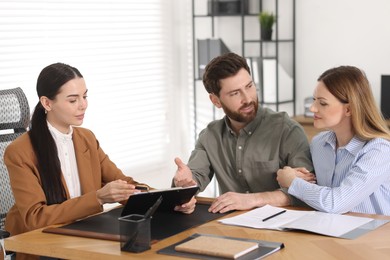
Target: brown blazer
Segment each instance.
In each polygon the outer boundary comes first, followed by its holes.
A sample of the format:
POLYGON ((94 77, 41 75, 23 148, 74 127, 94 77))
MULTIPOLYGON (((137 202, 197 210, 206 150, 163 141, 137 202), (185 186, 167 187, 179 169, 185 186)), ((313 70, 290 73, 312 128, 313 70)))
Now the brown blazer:
MULTIPOLYGON (((132 183, 137 183, 130 177, 124 175, 101 149, 99 143, 94 135, 90 130, 78 127, 73 127, 73 139, 81 186, 82 196, 67 200, 60 204, 56 204, 48 206, 44 192, 42 188, 39 173, 37 167, 37 162, 28 133, 24 134, 18 138, 8 146, 5 152, 4 160, 8 170, 11 184, 15 199, 15 204, 7 214, 5 228, 13 235, 19 234, 27 231, 44 227, 49 225, 67 223, 100 212, 103 210, 96 197, 96 191, 101 188, 104 184, 118 179, 122 179, 132 183)), ((63 181, 69 199, 69 194, 64 179, 63 181)))

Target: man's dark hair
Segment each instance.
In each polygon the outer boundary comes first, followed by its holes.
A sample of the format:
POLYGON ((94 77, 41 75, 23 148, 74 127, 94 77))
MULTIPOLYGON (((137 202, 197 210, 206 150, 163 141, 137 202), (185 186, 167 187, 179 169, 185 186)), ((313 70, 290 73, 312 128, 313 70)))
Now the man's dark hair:
POLYGON ((203 83, 207 92, 211 94, 219 95, 221 88, 220 84, 220 80, 233 76, 237 74, 239 70, 243 68, 251 74, 249 66, 244 58, 234 53, 227 53, 216 57, 207 64, 203 77, 203 83))

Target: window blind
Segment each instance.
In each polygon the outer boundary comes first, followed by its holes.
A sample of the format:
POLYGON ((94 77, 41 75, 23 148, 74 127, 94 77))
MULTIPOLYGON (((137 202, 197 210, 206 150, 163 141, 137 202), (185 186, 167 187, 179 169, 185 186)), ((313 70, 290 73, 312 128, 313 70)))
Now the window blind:
POLYGON ((152 173, 165 175, 164 179, 169 183, 172 176, 173 157, 179 149, 180 139, 176 136, 178 124, 173 112, 177 107, 170 105, 176 100, 174 85, 174 46, 172 8, 172 1, 150 0, 135 1, 121 0, 33 0, 29 1, 14 0, 0 2, 0 89, 20 86, 26 92, 32 110, 38 101, 35 88, 36 80, 42 68, 52 63, 63 62, 78 68, 86 80, 89 104, 83 126, 92 130, 96 135, 103 149, 110 157, 126 174, 143 179, 152 173))

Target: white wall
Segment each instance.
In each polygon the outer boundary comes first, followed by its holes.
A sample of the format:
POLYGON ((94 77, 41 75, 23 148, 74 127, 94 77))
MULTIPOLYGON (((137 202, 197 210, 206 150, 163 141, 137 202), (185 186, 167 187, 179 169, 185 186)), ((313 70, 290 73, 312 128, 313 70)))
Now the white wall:
MULTIPOLYGON (((311 96, 318 77, 321 73, 330 68, 341 65, 352 65, 363 69, 372 85, 375 98, 380 106, 380 94, 381 74, 390 74, 390 0, 296 0, 296 104, 297 114, 303 114, 303 101, 305 97, 311 96)), ((240 26, 239 17, 235 20, 221 17, 217 24, 216 37, 223 37, 231 50, 241 54, 241 38, 231 31, 236 31, 240 34, 240 26), (228 34, 222 29, 228 28, 228 34)), ((198 26, 197 34, 199 38, 205 37, 209 34, 210 24, 198 26)), ((291 8, 280 0, 278 5, 281 10, 291 8)), ((205 4, 198 12, 202 13, 208 12, 205 4)), ((252 23, 252 32, 258 32, 258 28, 253 26, 258 23, 252 23)), ((204 0, 197 0, 200 7, 204 0)))
POLYGON ((381 74, 390 74, 390 1, 384 0, 296 0, 296 59, 297 113, 303 114, 303 98, 311 96, 318 76, 328 68, 341 65, 354 65, 364 70, 372 86, 375 98, 379 107, 380 102, 381 74))

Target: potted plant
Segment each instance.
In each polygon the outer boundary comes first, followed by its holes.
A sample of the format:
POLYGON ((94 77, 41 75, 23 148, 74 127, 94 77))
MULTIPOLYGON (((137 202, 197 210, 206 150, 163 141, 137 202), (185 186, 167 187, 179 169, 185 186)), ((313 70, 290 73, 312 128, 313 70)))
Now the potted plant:
POLYGON ((276 20, 276 16, 272 13, 264 11, 263 11, 259 13, 259 19, 261 30, 261 39, 264 40, 268 41, 271 40, 272 36, 272 27, 276 20))

